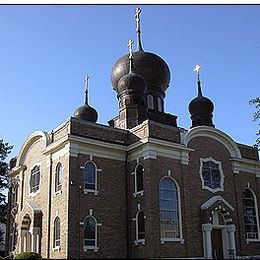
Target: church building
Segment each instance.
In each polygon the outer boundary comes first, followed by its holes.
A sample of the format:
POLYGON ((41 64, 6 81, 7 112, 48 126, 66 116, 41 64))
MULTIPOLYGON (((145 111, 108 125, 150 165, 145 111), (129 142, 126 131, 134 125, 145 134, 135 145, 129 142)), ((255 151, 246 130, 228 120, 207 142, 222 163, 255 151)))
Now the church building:
POLYGON ((191 116, 190 129, 185 129, 177 125, 177 116, 164 111, 164 98, 170 82, 170 71, 166 61, 156 54, 144 50, 141 42, 140 15, 141 10, 137 7, 136 14, 137 50, 133 51, 133 40, 128 41, 129 52, 116 61, 112 69, 111 78, 113 89, 116 92, 119 106, 118 115, 108 121, 108 125, 96 123, 98 118, 98 111, 91 106, 88 99, 89 77, 85 77, 85 102, 66 121, 49 132, 41 131, 33 132, 24 143, 18 155, 10 163, 9 181, 7 239, 7 253, 15 255, 27 251, 39 252, 42 257, 54 259, 71 258, 185 258, 202 259, 243 258, 251 256, 260 256, 260 228, 259 224, 260 180, 260 164, 257 149, 237 142, 215 126, 213 117, 214 105, 210 99, 204 96, 200 75, 200 66, 196 65, 198 95, 187 105, 191 116))

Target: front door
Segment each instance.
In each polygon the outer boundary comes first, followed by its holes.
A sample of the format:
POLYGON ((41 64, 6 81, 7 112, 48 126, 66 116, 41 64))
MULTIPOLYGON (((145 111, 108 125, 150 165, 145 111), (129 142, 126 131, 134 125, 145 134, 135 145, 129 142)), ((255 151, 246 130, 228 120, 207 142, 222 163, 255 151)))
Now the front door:
POLYGON ((220 229, 212 229, 212 255, 213 259, 223 259, 223 247, 222 234, 222 230, 220 229))

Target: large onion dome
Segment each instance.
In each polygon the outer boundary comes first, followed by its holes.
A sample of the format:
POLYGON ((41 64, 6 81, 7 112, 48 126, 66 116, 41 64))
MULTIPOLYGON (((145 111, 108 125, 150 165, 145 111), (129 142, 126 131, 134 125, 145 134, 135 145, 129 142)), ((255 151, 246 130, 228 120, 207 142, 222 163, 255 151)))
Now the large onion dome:
POLYGON ((88 104, 88 81, 89 77, 87 76, 85 76, 85 104, 82 106, 81 106, 75 110, 74 115, 77 118, 92 122, 96 122, 98 118, 98 114, 96 110, 88 104))
MULTIPOLYGON (((133 71, 143 77, 147 83, 148 89, 153 89, 158 91, 164 93, 168 86, 170 81, 170 71, 168 66, 164 60, 156 54, 148 52, 142 51, 133 52, 133 58, 134 62, 133 67, 133 71)), ((129 61, 127 53, 117 61, 114 65, 112 69, 111 76, 112 85, 114 90, 118 92, 118 83, 121 78, 129 73, 129 61)))

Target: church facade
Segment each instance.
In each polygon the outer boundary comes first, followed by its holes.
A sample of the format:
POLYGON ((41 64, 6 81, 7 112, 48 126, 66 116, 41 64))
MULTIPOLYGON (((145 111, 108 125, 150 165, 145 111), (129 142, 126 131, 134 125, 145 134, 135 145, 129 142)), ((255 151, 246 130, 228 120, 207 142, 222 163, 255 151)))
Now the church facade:
POLYGON ((103 258, 107 257, 122 258, 240 258, 260 255, 259 203, 260 199, 260 164, 257 149, 236 142, 213 124, 214 103, 202 94, 200 75, 200 67, 196 65, 198 94, 188 105, 191 116, 191 128, 187 130, 177 126, 177 116, 164 112, 164 97, 170 81, 170 74, 168 66, 164 60, 156 54, 144 51, 141 42, 140 19, 140 8, 136 10, 137 35, 137 50, 132 52, 133 41, 129 41, 129 53, 119 59, 113 66, 111 76, 113 88, 117 94, 119 105, 119 113, 105 125, 96 123, 98 115, 96 110, 88 104, 88 77, 85 78, 85 104, 76 110, 73 117, 68 118, 65 122, 49 132, 37 131, 31 134, 22 147, 18 156, 10 162, 8 208, 7 251, 15 255, 27 251, 39 252, 45 258, 103 258))

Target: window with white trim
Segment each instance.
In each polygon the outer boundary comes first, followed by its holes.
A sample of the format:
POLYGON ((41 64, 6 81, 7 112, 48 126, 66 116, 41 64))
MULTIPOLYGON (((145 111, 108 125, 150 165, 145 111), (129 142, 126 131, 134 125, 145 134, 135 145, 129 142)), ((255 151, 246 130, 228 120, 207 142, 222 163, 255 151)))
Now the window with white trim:
POLYGON ((55 248, 60 246, 60 218, 58 217, 56 217, 54 221, 54 232, 53 247, 55 248))
POLYGON ((160 180, 159 189, 159 197, 160 219, 160 225, 161 241, 173 241, 181 239, 180 220, 179 199, 179 193, 178 188, 174 181, 170 177, 166 177, 160 180))
POLYGON ((135 167, 135 171, 131 174, 134 174, 135 176, 135 181, 134 185, 135 185, 134 189, 135 191, 133 195, 136 196, 138 195, 141 196, 143 195, 143 189, 144 191, 143 183, 143 179, 144 169, 142 165, 140 164, 139 164, 135 167))
POLYGON ((149 109, 154 109, 154 97, 150 94, 148 95, 147 96, 147 105, 149 109))
POLYGON ((145 240, 145 217, 143 211, 141 211, 141 210, 137 212, 136 217, 136 240, 137 244, 139 242, 144 242, 145 240))
POLYGON ((92 216, 89 216, 85 218, 84 225, 84 248, 89 249, 96 249, 97 247, 97 223, 96 219, 92 216))
POLYGON ((40 177, 40 166, 36 166, 31 170, 30 183, 30 193, 35 193, 38 189, 39 191, 40 177))
POLYGON ((205 159, 201 158, 200 161, 200 175, 202 182, 202 187, 203 189, 207 189, 212 192, 223 191, 224 189, 224 176, 221 165, 221 162, 215 160, 211 158, 207 158, 205 159))
POLYGON ((96 165, 92 162, 88 162, 85 164, 84 171, 84 189, 89 192, 93 192, 97 191, 97 172, 96 165))
POLYGON ((248 188, 247 188, 243 190, 242 198, 243 204, 244 220, 246 239, 259 239, 259 226, 258 211, 257 206, 256 197, 252 190, 248 188))
POLYGON ((62 167, 61 163, 58 163, 56 167, 55 176, 55 192, 57 192, 61 191, 62 187, 62 167))

